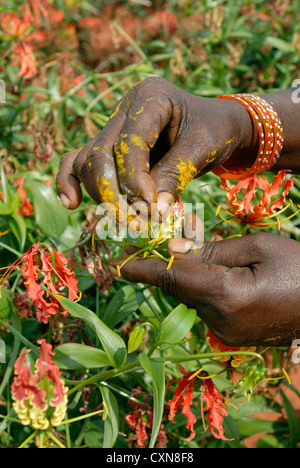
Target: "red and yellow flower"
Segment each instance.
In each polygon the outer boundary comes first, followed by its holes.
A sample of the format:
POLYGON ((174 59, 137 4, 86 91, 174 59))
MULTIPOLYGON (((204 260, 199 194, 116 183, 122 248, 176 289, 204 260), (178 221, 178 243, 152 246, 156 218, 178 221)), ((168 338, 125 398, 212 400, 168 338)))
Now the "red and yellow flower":
POLYGON ((36 361, 33 369, 29 359, 29 350, 24 350, 15 362, 15 375, 13 383, 11 387, 12 391, 13 407, 17 414, 23 425, 30 425, 33 429, 45 430, 58 425, 64 420, 67 408, 67 393, 68 389, 65 385, 56 362, 52 360, 53 353, 52 346, 43 339, 40 342, 40 356, 36 361))
MULTIPOLYGON (((132 399, 128 400, 133 409, 133 410, 125 416, 125 419, 131 429, 135 431, 135 434, 138 448, 146 448, 149 438, 149 431, 151 431, 153 422, 153 407, 148 405, 148 398, 146 394, 142 395, 142 391, 140 386, 132 390, 131 395, 132 399), (142 397, 142 405, 133 400, 142 397)), ((158 433, 157 437, 157 441, 156 448, 166 448, 166 441, 167 443, 166 435, 163 424, 161 423, 158 433)))
MULTIPOLYGON (((264 229, 278 225, 285 220, 279 220, 278 216, 288 208, 292 206, 292 202, 286 203, 286 199, 290 190, 293 188, 295 178, 285 180, 287 170, 281 170, 275 177, 273 183, 269 183, 265 177, 255 175, 239 180, 236 185, 228 185, 227 181, 222 179, 220 187, 227 191, 227 195, 226 199, 229 210, 224 210, 224 212, 237 219, 237 221, 223 220, 233 224, 243 224, 253 228, 264 229), (262 192, 260 199, 257 192, 259 188, 262 192), (272 201, 272 198, 278 195, 281 190, 279 197, 272 201)), ((217 213, 223 219, 220 213, 221 206, 218 206, 217 213)))
POLYGON ((245 351, 256 352, 256 347, 233 347, 225 345, 209 330, 207 333, 207 337, 209 341, 209 345, 213 353, 232 352, 232 356, 228 355, 221 356, 220 361, 226 363, 230 364, 230 366, 236 368, 243 364, 243 363, 249 359, 249 356, 239 354, 240 351, 244 352, 245 351))
POLYGON ((195 414, 192 412, 191 407, 194 395, 193 391, 196 385, 197 379, 201 380, 201 411, 204 430, 208 422, 208 430, 210 434, 217 439, 228 440, 224 435, 223 420, 227 415, 226 404, 234 405, 222 395, 206 372, 201 369, 195 372, 186 372, 182 366, 179 366, 180 371, 184 376, 178 380, 178 386, 174 393, 174 397, 168 402, 169 406, 169 413, 168 417, 171 422, 175 422, 174 418, 180 408, 182 413, 186 416, 187 420, 186 427, 191 433, 187 440, 192 440, 195 436, 194 426, 197 420, 195 414), (206 423, 205 421, 204 411, 206 411, 206 423), (206 404, 206 408, 204 408, 204 401, 206 404))
POLYGON ((70 300, 78 300, 78 290, 77 285, 78 281, 73 270, 68 265, 68 261, 63 254, 57 251, 54 247, 42 245, 39 241, 31 246, 29 250, 18 259, 14 264, 7 268, 6 272, 2 277, 0 283, 0 287, 15 267, 21 267, 22 274, 25 280, 24 283, 28 297, 31 299, 38 322, 49 323, 50 317, 58 314, 67 315, 68 313, 61 305, 55 297, 56 295, 60 296, 63 294, 62 290, 65 289, 70 300))

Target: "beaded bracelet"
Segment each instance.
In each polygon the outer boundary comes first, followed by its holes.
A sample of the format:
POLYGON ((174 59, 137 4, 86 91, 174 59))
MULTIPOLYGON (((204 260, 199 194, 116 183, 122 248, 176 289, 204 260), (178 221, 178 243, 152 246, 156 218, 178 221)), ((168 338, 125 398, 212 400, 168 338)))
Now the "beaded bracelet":
POLYGON ((231 99, 241 103, 248 111, 252 117, 257 127, 259 136, 259 149, 257 157, 253 165, 250 169, 230 168, 226 169, 224 166, 219 166, 212 171, 223 179, 234 180, 239 180, 252 175, 261 173, 270 169, 277 161, 282 151, 284 138, 282 124, 278 115, 272 106, 266 101, 260 97, 248 94, 236 94, 230 95, 218 96, 219 99, 231 99))

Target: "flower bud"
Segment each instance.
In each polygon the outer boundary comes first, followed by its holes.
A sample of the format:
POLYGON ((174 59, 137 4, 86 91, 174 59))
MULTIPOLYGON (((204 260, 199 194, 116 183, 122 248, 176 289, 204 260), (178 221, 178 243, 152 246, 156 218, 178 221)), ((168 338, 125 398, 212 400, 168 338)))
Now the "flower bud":
POLYGON ((128 343, 128 352, 131 353, 137 350, 140 345, 141 344, 145 334, 145 327, 142 325, 137 325, 134 329, 130 335, 128 343))
POLYGON ((242 396, 247 396, 251 395, 256 387, 265 377, 268 372, 268 370, 262 366, 264 365, 258 363, 255 361, 250 363, 247 368, 245 372, 241 378, 234 387, 235 395, 238 398, 242 396))

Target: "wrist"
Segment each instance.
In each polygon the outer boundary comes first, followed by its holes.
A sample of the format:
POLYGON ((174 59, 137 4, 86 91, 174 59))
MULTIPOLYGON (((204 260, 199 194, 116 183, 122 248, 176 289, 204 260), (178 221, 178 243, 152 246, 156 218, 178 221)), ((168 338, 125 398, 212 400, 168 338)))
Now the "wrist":
POLYGON ((259 137, 257 127, 251 115, 243 105, 233 100, 226 101, 229 105, 228 109, 229 113, 228 121, 232 123, 233 129, 230 130, 235 135, 234 140, 234 147, 231 156, 226 160, 226 165, 233 167, 244 168, 251 167, 256 159, 259 147, 259 137))

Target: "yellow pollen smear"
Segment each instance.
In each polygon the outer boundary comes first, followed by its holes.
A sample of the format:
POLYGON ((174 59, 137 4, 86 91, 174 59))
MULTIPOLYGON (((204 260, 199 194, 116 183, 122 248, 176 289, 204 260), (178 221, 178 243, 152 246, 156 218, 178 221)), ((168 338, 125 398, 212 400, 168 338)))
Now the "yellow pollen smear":
POLYGON ((138 135, 132 135, 131 137, 131 141, 133 145, 137 146, 144 150, 145 149, 147 149, 147 145, 143 139, 138 135))
POLYGON ((115 193, 111 187, 111 186, 108 180, 103 176, 102 176, 100 182, 98 179, 98 187, 101 198, 105 203, 110 203, 115 205, 117 201, 115 193))
POLYGON ((181 159, 179 164, 176 166, 179 171, 179 175, 177 177, 180 183, 177 187, 178 193, 182 193, 185 188, 191 180, 193 180, 197 173, 198 172, 196 168, 193 164, 191 160, 188 160, 184 161, 181 159))
POLYGON ((136 112, 136 115, 140 114, 144 109, 144 106, 142 106, 140 110, 136 112))
POLYGON ((113 113, 112 112, 111 116, 108 118, 111 119, 117 115, 121 104, 121 102, 120 102, 113 113))

